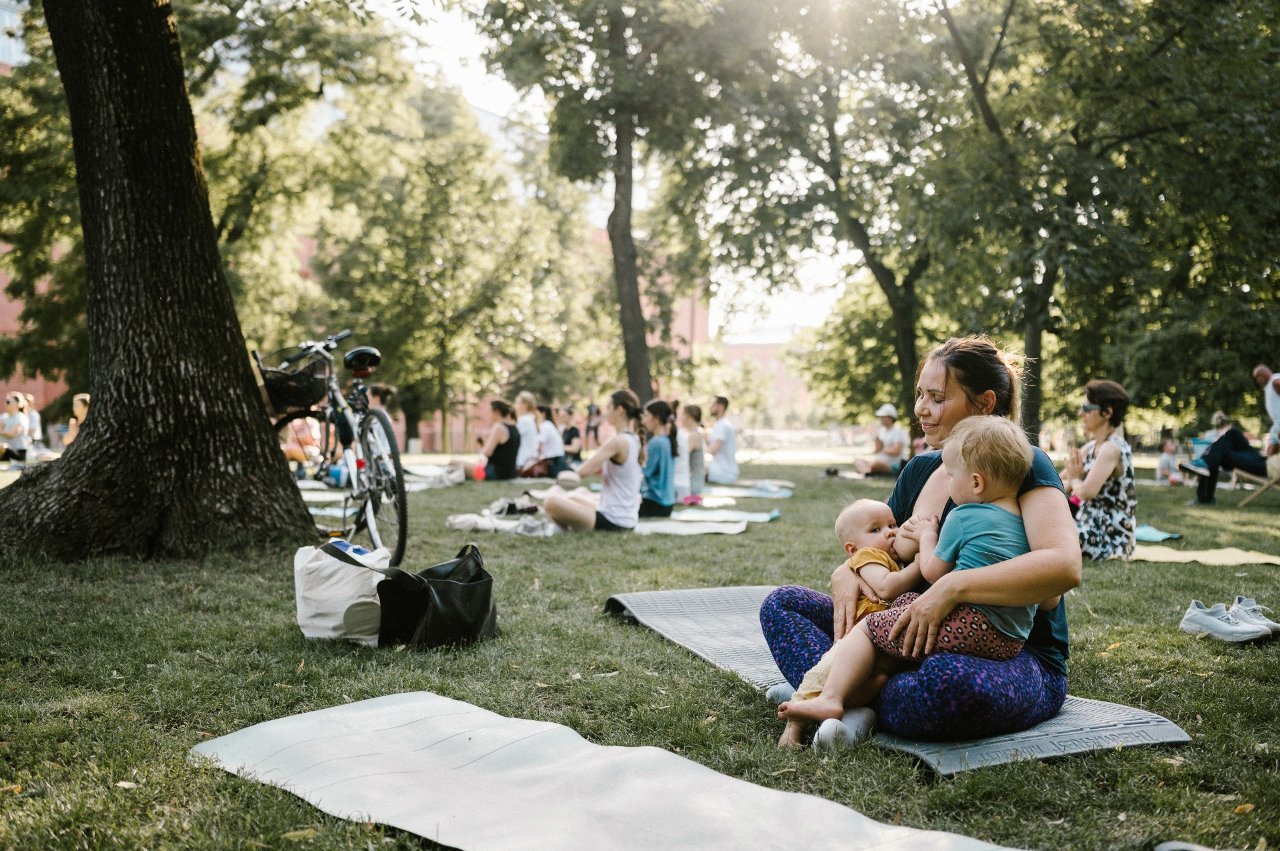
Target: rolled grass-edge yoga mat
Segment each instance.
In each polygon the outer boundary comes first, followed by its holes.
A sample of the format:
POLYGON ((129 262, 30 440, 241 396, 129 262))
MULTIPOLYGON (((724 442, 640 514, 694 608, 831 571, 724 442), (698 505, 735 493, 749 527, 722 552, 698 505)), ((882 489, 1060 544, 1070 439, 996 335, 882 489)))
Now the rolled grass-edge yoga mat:
MULTIPOLYGON (((1019 760, 1036 759, 1127 746, 1189 742, 1189 736, 1174 723, 1154 713, 1123 705, 1069 696, 1059 714, 1025 731, 972 740, 947 742, 917 742, 878 731, 871 740, 876 746, 912 753, 941 775, 948 776, 967 770, 1019 760)), ((723 670, 730 671, 762 691, 785 681, 767 646, 758 619, 759 606, 774 586, 738 586, 732 587, 625 593, 607 598, 604 611, 636 621, 723 670)))

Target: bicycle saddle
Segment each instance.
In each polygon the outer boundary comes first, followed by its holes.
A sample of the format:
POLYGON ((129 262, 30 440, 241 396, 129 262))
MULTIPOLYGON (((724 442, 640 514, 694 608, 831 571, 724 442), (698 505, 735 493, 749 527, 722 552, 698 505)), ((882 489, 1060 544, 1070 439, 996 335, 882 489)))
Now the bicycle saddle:
POLYGON ((359 377, 364 377, 371 373, 372 369, 381 363, 381 354, 376 348, 369 346, 359 346, 352 349, 345 354, 343 360, 345 367, 350 370, 359 377))

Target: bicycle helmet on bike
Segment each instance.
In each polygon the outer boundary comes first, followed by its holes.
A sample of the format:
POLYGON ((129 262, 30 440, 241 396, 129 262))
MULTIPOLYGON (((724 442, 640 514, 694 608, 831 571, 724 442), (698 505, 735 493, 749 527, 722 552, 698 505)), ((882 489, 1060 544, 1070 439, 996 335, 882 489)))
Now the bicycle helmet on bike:
POLYGON ((381 354, 376 348, 369 346, 359 346, 352 349, 345 354, 343 359, 345 367, 351 371, 356 377, 363 378, 371 374, 374 368, 381 363, 381 354))

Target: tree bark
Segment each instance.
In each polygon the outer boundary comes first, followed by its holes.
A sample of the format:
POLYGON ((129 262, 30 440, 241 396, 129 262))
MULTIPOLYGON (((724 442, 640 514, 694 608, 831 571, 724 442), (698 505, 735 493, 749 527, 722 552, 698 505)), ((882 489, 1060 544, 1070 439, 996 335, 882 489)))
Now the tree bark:
POLYGON ((645 322, 640 298, 637 264, 637 252, 632 231, 632 206, 635 123, 633 117, 623 114, 615 120, 616 147, 613 165, 614 189, 614 205, 608 219, 607 228, 612 250, 615 283, 619 305, 628 385, 644 404, 653 396, 645 322))
POLYGON ((1024 373, 1024 388, 1021 417, 1021 422, 1033 446, 1039 445, 1043 395, 1043 339, 1049 315, 1050 300, 1059 275, 1059 268, 1055 265, 1044 271, 1042 280, 1031 282, 1026 294, 1024 324, 1024 351, 1026 362, 1024 373))
POLYGON ((70 112, 86 261, 91 410, 77 440, 59 460, 33 468, 0 494, 0 512, 23 519, 20 546, 66 560, 113 552, 146 557, 190 556, 221 549, 304 542, 315 529, 294 484, 260 400, 217 247, 170 5, 153 0, 46 0, 44 8, 70 112))

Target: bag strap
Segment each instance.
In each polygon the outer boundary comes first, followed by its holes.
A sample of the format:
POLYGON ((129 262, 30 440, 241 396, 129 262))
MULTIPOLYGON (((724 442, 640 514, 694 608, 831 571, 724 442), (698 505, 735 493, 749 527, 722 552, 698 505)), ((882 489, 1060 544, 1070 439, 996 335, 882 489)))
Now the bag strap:
POLYGON ((365 559, 364 555, 371 557, 373 553, 368 552, 363 555, 354 551, 352 545, 345 541, 330 541, 321 545, 320 551, 340 562, 356 567, 360 567, 372 570, 388 576, 393 568, 384 568, 376 566, 365 559))

